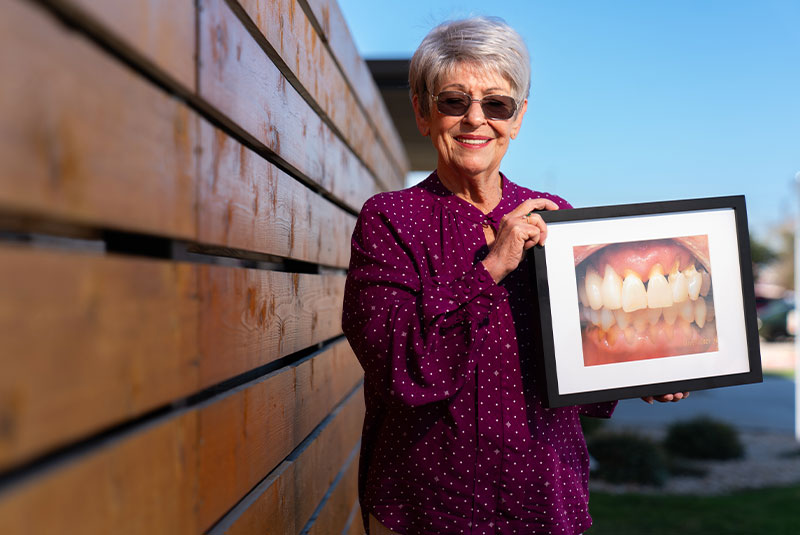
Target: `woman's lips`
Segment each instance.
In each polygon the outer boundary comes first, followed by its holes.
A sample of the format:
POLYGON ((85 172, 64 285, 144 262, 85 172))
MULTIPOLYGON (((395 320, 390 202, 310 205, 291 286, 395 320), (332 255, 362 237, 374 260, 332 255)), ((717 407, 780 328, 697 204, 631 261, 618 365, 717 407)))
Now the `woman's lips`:
POLYGON ((716 350, 716 335, 710 273, 707 235, 657 240, 574 247, 581 315, 585 365, 591 365, 716 350))
POLYGON ((459 145, 471 149, 475 149, 482 148, 488 145, 492 138, 484 136, 466 135, 456 136, 455 135, 454 139, 459 145))

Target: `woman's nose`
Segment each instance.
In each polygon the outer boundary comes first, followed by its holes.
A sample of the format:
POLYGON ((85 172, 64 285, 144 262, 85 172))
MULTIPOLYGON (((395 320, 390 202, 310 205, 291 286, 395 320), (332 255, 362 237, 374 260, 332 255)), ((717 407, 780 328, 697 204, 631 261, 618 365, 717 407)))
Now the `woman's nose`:
POLYGON ((480 101, 474 99, 470 104, 466 114, 465 113, 464 119, 468 124, 477 125, 482 124, 486 119, 481 108, 480 101))

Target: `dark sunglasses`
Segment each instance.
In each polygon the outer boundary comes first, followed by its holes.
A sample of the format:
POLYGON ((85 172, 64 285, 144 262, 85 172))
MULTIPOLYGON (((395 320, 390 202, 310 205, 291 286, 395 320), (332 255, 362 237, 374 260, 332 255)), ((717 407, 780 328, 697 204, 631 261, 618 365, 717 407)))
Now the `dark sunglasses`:
POLYGON ((437 104, 437 109, 443 114, 451 116, 464 116, 473 102, 479 102, 484 115, 487 119, 500 120, 507 120, 514 116, 517 108, 517 104, 513 97, 504 95, 488 95, 480 99, 474 99, 469 95, 462 91, 444 91, 432 97, 437 104))

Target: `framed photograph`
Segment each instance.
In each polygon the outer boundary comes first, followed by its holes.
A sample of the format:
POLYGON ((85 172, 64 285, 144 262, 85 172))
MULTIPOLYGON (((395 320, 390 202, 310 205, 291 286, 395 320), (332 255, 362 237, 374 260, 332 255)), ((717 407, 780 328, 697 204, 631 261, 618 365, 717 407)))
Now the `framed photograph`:
POLYGON ((547 245, 534 247, 535 281, 538 295, 548 406, 555 407, 759 382, 762 377, 746 211, 744 196, 736 196, 538 212, 548 225, 547 245))

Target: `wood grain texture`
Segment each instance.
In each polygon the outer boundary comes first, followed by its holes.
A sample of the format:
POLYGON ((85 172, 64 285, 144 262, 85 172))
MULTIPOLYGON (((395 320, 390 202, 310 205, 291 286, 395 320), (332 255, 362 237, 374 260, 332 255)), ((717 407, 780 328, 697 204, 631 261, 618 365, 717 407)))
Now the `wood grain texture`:
MULTIPOLYGON (((328 44, 333 55, 336 59, 353 87, 357 89, 359 97, 372 120, 378 128, 386 146, 391 153, 394 160, 401 169, 408 170, 409 164, 402 140, 395 128, 381 130, 381 125, 394 124, 366 63, 360 55, 336 0, 306 0, 318 24, 322 30, 322 37, 328 44)), ((393 186, 395 189, 403 186, 402 182, 393 186)))
POLYGON ((198 197, 198 240, 204 243, 272 254, 335 267, 347 267, 349 261, 350 239, 356 219, 334 204, 319 196, 259 156, 201 119, 198 136, 201 148, 198 197))
POLYGON ((3 356, 0 360, 0 469, 17 464, 65 443, 193 392, 198 381, 196 266, 152 260, 97 256, 5 246, 0 247, 0 338, 3 356))
POLYGON ((345 139, 373 172, 384 188, 388 188, 403 181, 406 170, 392 160, 384 145, 383 131, 395 129, 393 123, 378 124, 377 129, 365 114, 358 102, 358 95, 353 94, 342 73, 299 4, 298 0, 238 0, 246 15, 253 21, 260 32, 323 112, 343 135, 345 139))
POLYGON ((89 454, 22 482, 0 494, 0 532, 5 534, 52 535, 75 531, 87 535, 123 534, 194 535, 200 532, 196 523, 197 489, 197 412, 188 412, 167 421, 106 444, 89 454))
POLYGON ((200 96, 264 147, 274 152, 289 164, 332 195, 354 209, 359 210, 364 201, 380 189, 369 171, 294 89, 252 37, 224 0, 199 0, 199 72, 198 89, 200 96))
POLYGON ((187 107, 156 88, 75 32, 69 31, 42 8, 21 0, 3 0, 0 9, 0 116, 0 208, 30 215, 65 219, 75 222, 184 238, 195 236, 194 200, 195 196, 194 117, 187 107))
MULTIPOLYGON (((339 335, 344 276, 305 275, 215 266, 204 266, 120 257, 102 257, 7 246, 0 249, 0 334, 6 358, 0 359, 0 469, 19 464, 53 448, 299 350, 339 335)), ((323 388, 334 387, 339 378, 334 375, 323 388)))
POLYGON ((216 383, 341 334, 341 313, 345 276, 298 274, 213 266, 199 266, 200 317, 199 344, 201 354, 200 385, 207 386, 216 383))
POLYGON ((348 456, 359 440, 364 413, 363 395, 361 388, 344 405, 314 440, 295 458, 283 463, 264 492, 258 496, 252 505, 242 513, 225 533, 236 534, 269 533, 298 533, 306 523, 315 509, 319 504, 348 456))
POLYGON ((145 61, 149 62, 190 91, 194 91, 196 84, 195 53, 196 43, 195 39, 196 17, 194 0, 44 0, 72 14, 85 25, 91 25, 107 36, 140 56, 145 61))
MULTIPOLYGON (((361 379, 360 367, 345 341, 294 367, 286 368, 207 403, 129 431, 35 476, 18 482, 0 493, 0 533, 62 534, 66 526, 77 526, 85 534, 130 533, 180 534, 202 532, 290 453, 361 379)), ((359 428, 363 414, 363 397, 360 390, 350 397, 342 412, 322 434, 322 446, 312 445, 314 467, 300 469, 293 493, 302 500, 318 500, 342 464, 341 452, 349 452, 359 437, 359 428)), ((301 514, 309 514, 310 502, 298 506, 301 514)))
POLYGON ((348 528, 347 535, 364 535, 365 532, 362 514, 359 504, 356 502, 353 507, 354 510, 352 511, 351 516, 352 520, 348 528))
POLYGON ((200 469, 199 489, 200 497, 200 526, 204 529, 209 527, 245 495, 295 448, 356 385, 363 376, 360 366, 347 342, 342 341, 330 349, 296 366, 280 370, 253 385, 235 392, 200 411, 200 433, 203 438, 199 449, 200 469))
POLYGON ((307 533, 313 535, 341 534, 346 525, 353 507, 357 503, 358 493, 358 455, 355 455, 349 464, 344 468, 345 472, 334 488, 314 522, 307 533))

